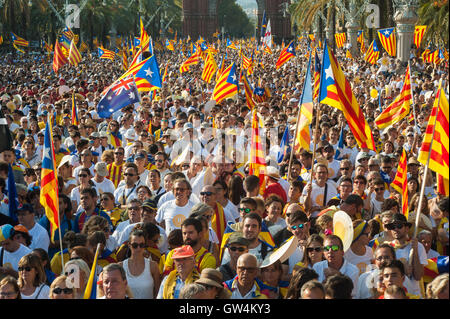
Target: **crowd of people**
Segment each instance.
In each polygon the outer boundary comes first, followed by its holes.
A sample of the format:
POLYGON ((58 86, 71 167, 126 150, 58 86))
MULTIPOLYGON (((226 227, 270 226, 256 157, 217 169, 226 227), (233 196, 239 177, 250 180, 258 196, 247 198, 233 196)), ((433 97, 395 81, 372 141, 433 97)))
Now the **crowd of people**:
MULTIPOLYGON (((378 129, 373 120, 401 93, 406 65, 384 53, 375 66, 358 57, 346 59, 344 50, 337 50, 337 56, 373 134, 376 150, 360 149, 341 110, 314 102, 310 148, 285 153, 281 162, 277 156, 284 152, 280 144, 286 126, 294 136, 308 58, 306 42, 300 42, 297 48, 296 56, 277 71, 274 67, 282 48, 277 47, 272 54, 262 52, 255 56, 251 82, 270 91, 270 96, 250 109, 241 84, 237 95, 218 104, 209 103, 215 82, 205 83, 201 78, 203 63, 191 66, 188 72, 179 72, 184 56, 168 50, 155 52, 161 70, 168 70, 162 89, 141 94, 141 102, 121 109, 108 118, 100 118, 96 108, 104 90, 123 73, 122 62, 98 59, 94 54, 86 54, 78 67, 64 66, 57 75, 52 71, 51 56, 38 63, 24 55, 6 54, 0 58, 0 105, 13 139, 13 147, 0 153, 0 299, 83 299, 92 270, 97 274, 96 299, 185 299, 448 299, 448 229, 449 197, 438 192, 435 172, 430 171, 424 180, 424 167, 417 158, 440 79, 448 95, 448 60, 436 65, 423 62, 412 49, 410 61, 414 102, 412 114, 385 130, 378 129), (52 128, 58 181, 60 229, 50 234, 50 222, 40 201, 41 174, 45 127, 49 115, 53 115, 52 128), (257 112, 266 164, 265 180, 262 188, 259 177, 249 174, 253 112, 257 112), (409 215, 402 215, 402 195, 391 187, 403 149, 407 153, 409 215), (352 219, 353 239, 349 246, 334 232, 332 219, 337 211, 344 211, 352 219), (18 210, 11 216, 9 208, 8 176, 12 171, 19 200, 18 210), (418 230, 415 221, 423 183, 425 191, 418 230), (79 124, 72 124, 72 95, 76 98, 79 124), (295 246, 280 259, 270 258, 293 241, 295 246), (342 130, 344 147, 338 148, 342 130), (382 96, 376 97, 371 94, 374 89, 382 96)), ((226 66, 235 61, 241 73, 242 63, 239 50, 227 49, 226 66)), ((247 41, 241 52, 251 57, 252 47, 247 41)), ((216 57, 217 62, 226 50, 223 46, 216 57)))

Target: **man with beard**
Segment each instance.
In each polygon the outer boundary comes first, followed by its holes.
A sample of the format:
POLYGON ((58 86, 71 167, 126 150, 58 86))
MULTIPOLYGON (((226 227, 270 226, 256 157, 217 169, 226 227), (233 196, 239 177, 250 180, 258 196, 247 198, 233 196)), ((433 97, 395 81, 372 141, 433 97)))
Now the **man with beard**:
MULTIPOLYGON (((188 245, 194 250, 195 264, 196 268, 200 274, 202 270, 206 268, 216 268, 216 261, 215 257, 204 248, 202 244, 201 239, 203 227, 201 221, 195 218, 189 217, 183 221, 181 226, 183 241, 184 245, 188 245)), ((169 272, 173 270, 173 260, 172 256, 175 252, 175 250, 171 250, 167 256, 164 267, 164 274, 168 274, 169 272)))

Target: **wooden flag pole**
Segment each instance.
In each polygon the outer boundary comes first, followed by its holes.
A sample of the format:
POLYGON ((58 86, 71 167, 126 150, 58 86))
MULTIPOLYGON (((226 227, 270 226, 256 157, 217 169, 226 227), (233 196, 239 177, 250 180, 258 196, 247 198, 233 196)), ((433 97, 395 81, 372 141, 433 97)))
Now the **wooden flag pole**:
POLYGON ((415 129, 417 128, 416 111, 414 97, 414 93, 412 87, 412 86, 411 71, 410 60, 408 60, 409 75, 409 79, 411 87, 411 98, 413 106, 414 124, 415 129))
MULTIPOLYGON (((312 184, 313 179, 314 163, 316 155, 316 149, 317 145, 314 141, 314 133, 313 136, 312 140, 314 145, 313 146, 313 153, 312 160, 310 178, 310 182, 308 183, 312 184)), ((319 127, 319 121, 321 113, 321 108, 319 103, 317 106, 316 122, 315 125, 315 130, 317 131, 319 127)))

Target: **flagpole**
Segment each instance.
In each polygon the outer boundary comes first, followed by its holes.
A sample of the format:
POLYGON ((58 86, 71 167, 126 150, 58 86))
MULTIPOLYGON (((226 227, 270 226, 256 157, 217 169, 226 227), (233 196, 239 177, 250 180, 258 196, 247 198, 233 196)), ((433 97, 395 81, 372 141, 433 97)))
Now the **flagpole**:
POLYGON ((410 60, 408 60, 409 76, 409 80, 411 87, 411 98, 413 106, 414 120, 414 125, 415 129, 417 128, 416 113, 415 103, 414 98, 414 92, 412 88, 411 71, 410 60))
MULTIPOLYGON (((312 160, 310 178, 310 182, 308 183, 312 184, 313 178, 314 163, 316 155, 316 147, 317 145, 314 140, 314 133, 313 135, 313 151, 312 160)), ((321 113, 321 108, 319 103, 317 106, 316 122, 315 127, 315 131, 317 131, 319 127, 319 121, 321 113)))
POLYGON ((61 231, 61 221, 59 217, 59 225, 58 230, 60 241, 59 239, 60 245, 61 256, 62 274, 66 273, 65 272, 64 258, 63 253, 63 243, 62 245, 63 239, 61 231))

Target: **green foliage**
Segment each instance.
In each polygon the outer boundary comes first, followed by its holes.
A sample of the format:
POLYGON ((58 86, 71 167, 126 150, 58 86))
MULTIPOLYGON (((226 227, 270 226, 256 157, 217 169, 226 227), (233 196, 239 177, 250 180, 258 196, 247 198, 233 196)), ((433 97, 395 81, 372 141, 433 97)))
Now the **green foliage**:
POLYGON ((224 26, 226 34, 231 37, 242 38, 254 36, 255 29, 253 25, 246 14, 239 5, 235 4, 235 0, 224 0, 219 3, 218 8, 218 16, 219 26, 224 26))
POLYGON ((449 5, 448 0, 433 1, 425 0, 420 0, 420 7, 418 10, 419 20, 418 25, 427 25, 427 30, 424 37, 422 41, 422 47, 424 48, 427 42, 430 41, 436 45, 440 45, 444 44, 448 46, 449 35, 448 31, 449 25, 449 5))

